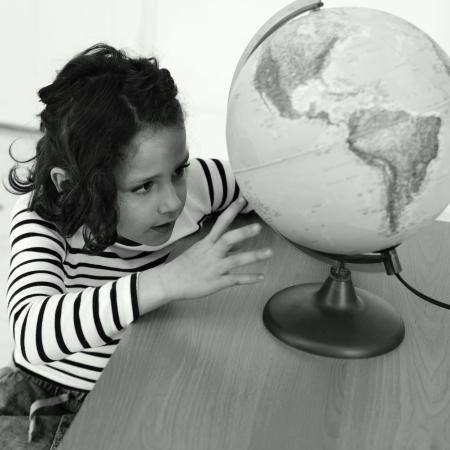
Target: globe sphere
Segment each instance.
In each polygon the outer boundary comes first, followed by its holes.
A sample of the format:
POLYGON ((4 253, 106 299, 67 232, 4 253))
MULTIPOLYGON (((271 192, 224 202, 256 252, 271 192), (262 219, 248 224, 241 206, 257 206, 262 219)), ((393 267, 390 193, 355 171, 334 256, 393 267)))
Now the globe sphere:
POLYGON ((241 190, 254 209, 269 225, 293 242, 319 251, 349 255, 376 251, 397 245, 434 220, 450 202, 450 59, 432 38, 412 24, 386 12, 365 8, 344 7, 317 10, 286 21, 265 38, 236 73, 229 97, 226 134, 229 159, 241 190))

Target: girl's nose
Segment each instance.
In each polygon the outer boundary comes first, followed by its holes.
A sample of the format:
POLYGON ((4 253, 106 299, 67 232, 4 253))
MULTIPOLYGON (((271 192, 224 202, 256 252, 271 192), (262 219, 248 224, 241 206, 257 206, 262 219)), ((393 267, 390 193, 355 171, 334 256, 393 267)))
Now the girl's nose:
POLYGON ((162 215, 166 214, 174 214, 179 212, 183 208, 183 203, 179 196, 177 191, 174 186, 167 186, 161 194, 161 200, 159 204, 158 212, 162 215))

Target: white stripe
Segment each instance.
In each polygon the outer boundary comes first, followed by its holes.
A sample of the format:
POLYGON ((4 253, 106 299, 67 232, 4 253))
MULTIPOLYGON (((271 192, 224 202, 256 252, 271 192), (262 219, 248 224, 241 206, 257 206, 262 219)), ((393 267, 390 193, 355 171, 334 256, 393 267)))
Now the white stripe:
MULTIPOLYGON (((63 294, 53 295, 55 296, 50 297, 47 303, 43 319, 42 330, 43 340, 43 344, 44 350, 47 356, 52 359, 62 358, 66 356, 66 355, 60 348, 57 342, 55 331, 56 327, 55 322, 55 314, 57 305, 63 294)), ((62 331, 63 335, 64 333, 63 329, 62 331)))
POLYGON ((130 289, 131 275, 117 279, 117 302, 119 314, 120 321, 123 326, 127 326, 128 324, 132 323, 133 319, 133 313, 131 301, 130 296, 130 289))
POLYGON ((28 315, 27 323, 25 331, 25 348, 28 359, 32 364, 42 364, 44 363, 40 358, 37 351, 36 342, 36 327, 38 315, 40 310, 38 306, 41 302, 31 304, 30 311, 28 315))

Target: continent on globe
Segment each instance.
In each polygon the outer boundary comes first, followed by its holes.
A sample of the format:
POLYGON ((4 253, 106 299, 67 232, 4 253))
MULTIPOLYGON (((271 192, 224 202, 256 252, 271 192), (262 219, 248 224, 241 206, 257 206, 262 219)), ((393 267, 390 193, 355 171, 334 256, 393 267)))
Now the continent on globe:
POLYGON ((267 46, 261 56, 254 78, 254 87, 263 97, 267 97, 278 110, 281 116, 293 119, 300 117, 299 113, 293 108, 291 101, 291 93, 299 84, 304 84, 320 75, 327 61, 327 58, 338 39, 338 36, 327 36, 319 40, 317 45, 308 50, 302 42, 294 43, 290 42, 285 46, 281 45, 277 47, 277 58, 273 57, 271 47, 267 46), (278 63, 279 60, 283 61, 283 65, 278 63))
POLYGON ((359 157, 367 164, 380 170, 382 174, 387 197, 386 206, 387 222, 390 233, 395 234, 398 230, 402 211, 414 198, 413 194, 418 192, 426 176, 427 168, 432 160, 437 157, 439 149, 439 133, 442 119, 434 116, 426 117, 415 117, 404 111, 389 111, 374 108, 353 113, 349 120, 349 135, 347 140, 350 150, 359 157))

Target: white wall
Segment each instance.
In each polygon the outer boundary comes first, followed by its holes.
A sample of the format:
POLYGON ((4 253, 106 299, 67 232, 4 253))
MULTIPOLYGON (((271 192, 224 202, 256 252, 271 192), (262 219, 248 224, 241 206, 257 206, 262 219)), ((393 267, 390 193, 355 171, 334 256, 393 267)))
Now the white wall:
POLYGON ((105 41, 114 45, 139 51, 141 43, 153 39, 147 26, 153 3, 142 0, 80 0, 76 1, 66 0, 0 0, 0 58, 1 64, 0 81, 0 121, 38 127, 38 121, 34 116, 42 109, 37 97, 37 89, 52 82, 58 69, 74 55, 96 42, 105 41))

